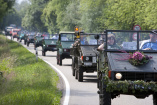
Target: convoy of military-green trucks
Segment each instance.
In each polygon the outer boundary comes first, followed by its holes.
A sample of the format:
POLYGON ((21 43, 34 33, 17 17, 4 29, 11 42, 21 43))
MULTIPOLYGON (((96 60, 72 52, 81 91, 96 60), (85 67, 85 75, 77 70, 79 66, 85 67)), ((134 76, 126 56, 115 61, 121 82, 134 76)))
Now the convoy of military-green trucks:
MULTIPOLYGON (((137 98, 144 98, 152 94, 153 96, 153 105, 157 105, 157 62, 156 58, 157 56, 156 51, 152 49, 150 50, 144 50, 140 48, 142 41, 149 37, 146 36, 156 32, 149 31, 137 31, 115 30, 105 30, 103 34, 98 33, 96 34, 83 32, 77 29, 75 32, 62 31, 58 34, 51 34, 35 33, 19 32, 19 41, 24 40, 24 44, 27 44, 28 47, 30 43, 34 43, 34 49, 40 46, 42 47, 42 55, 46 57, 46 51, 57 51, 56 60, 57 58, 57 64, 62 65, 62 60, 66 58, 72 59, 72 74, 79 82, 83 82, 83 73, 85 72, 89 73, 93 72, 97 72, 97 77, 98 81, 97 83, 99 98, 99 105, 111 105, 111 99, 112 99, 121 94, 133 95, 137 98), (146 54, 146 55, 150 55, 153 59, 152 59, 147 63, 139 65, 141 66, 134 65, 128 61, 128 57, 129 53, 133 53, 137 51, 142 52, 146 54), (115 42, 119 47, 115 48, 115 44, 113 48, 109 44, 109 40, 113 40, 114 38, 115 42), (108 36, 113 36, 113 39, 108 36), (116 41, 115 39, 119 39, 116 41)), ((6 35, 10 35, 9 30, 10 30, 9 26, 6 30, 6 35)), ((154 42, 149 42, 148 40, 149 45, 154 44, 154 42)))

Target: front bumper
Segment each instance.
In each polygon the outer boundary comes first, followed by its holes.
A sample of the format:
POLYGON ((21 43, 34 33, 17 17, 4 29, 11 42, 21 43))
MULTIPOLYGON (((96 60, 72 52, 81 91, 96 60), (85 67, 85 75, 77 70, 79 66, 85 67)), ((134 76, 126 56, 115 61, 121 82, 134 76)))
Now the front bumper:
POLYGON ((45 51, 57 51, 57 48, 55 47, 56 48, 52 47, 47 47, 46 46, 45 51))
POLYGON ((28 39, 28 43, 34 43, 34 39, 30 39, 29 41, 28 39))

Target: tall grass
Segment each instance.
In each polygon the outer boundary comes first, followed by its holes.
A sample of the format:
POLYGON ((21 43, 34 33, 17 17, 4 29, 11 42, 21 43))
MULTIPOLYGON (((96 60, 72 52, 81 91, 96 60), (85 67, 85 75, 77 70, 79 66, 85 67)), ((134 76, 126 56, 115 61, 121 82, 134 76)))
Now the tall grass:
MULTIPOLYGON (((55 72, 53 71, 51 67, 40 59, 39 58, 37 63, 35 56, 35 55, 31 53, 22 46, 15 42, 8 40, 4 39, 5 40, 0 40, 0 44, 2 42, 6 48, 4 52, 3 47, 0 50, 0 56, 5 59, 3 59, 0 64, 0 70, 2 65, 5 62, 7 66, 3 68, 7 67, 4 71, 3 69, 4 74, 8 69, 8 73, 5 76, 3 80, 0 85, 0 105, 55 105, 60 104, 60 99, 62 94, 60 90, 56 88, 58 83, 59 78, 55 72), (7 56, 8 57, 4 57, 2 56, 7 56)), ((2 39, 4 38, 0 38, 1 39, 2 39)))

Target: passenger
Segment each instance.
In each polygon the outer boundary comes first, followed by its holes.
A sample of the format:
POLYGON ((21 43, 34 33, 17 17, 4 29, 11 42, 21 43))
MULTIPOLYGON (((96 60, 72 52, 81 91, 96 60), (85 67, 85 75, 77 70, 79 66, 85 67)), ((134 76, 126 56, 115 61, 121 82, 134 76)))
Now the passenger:
POLYGON ((106 35, 101 35, 100 39, 98 40, 98 44, 100 44, 104 43, 106 39, 105 36, 106 35))
MULTIPOLYGON (((113 34, 109 34, 107 40, 108 49, 120 49, 120 48, 116 43, 115 36, 113 34)), ((98 47, 98 50, 103 50, 105 47, 104 43, 102 44, 98 47)))
POLYGON ((115 36, 113 34, 109 34, 108 37, 107 41, 108 49, 120 49, 120 48, 116 43, 115 36))
POLYGON ((143 41, 140 46, 140 49, 145 50, 157 50, 157 35, 153 33, 150 33, 149 35, 150 39, 148 40, 143 41))
POLYGON ((88 40, 87 42, 86 36, 85 38, 82 34, 81 36, 81 40, 80 38, 81 45, 88 45, 88 40))
POLYGON ((55 35, 51 38, 54 39, 58 39, 58 37, 59 36, 55 35))

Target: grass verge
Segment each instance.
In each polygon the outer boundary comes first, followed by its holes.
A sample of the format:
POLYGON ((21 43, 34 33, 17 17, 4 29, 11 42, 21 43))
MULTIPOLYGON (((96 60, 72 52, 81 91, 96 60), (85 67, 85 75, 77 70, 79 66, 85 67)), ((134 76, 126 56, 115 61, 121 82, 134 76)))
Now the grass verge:
POLYGON ((56 72, 46 63, 40 59, 38 59, 38 62, 36 62, 35 55, 31 53, 21 45, 15 42, 6 39, 4 36, 0 35, 0 71, 4 74, 2 78, 0 75, 0 105, 59 105, 62 93, 57 88, 57 84, 59 80, 59 77, 58 77, 56 72))

